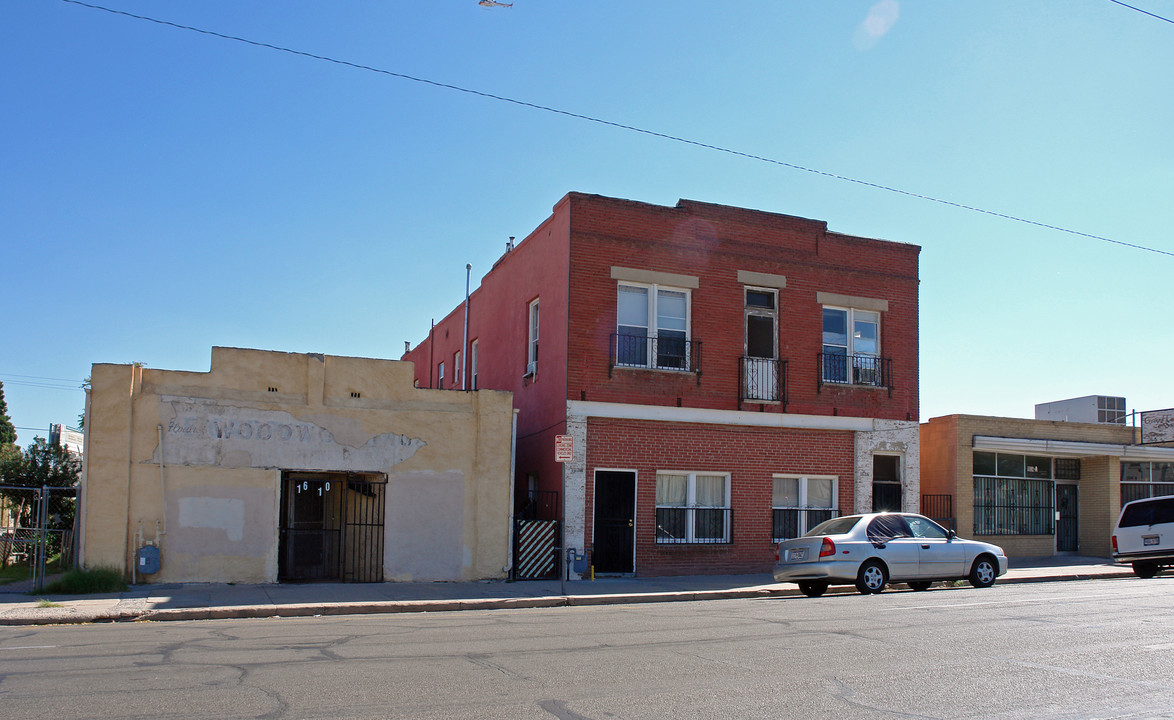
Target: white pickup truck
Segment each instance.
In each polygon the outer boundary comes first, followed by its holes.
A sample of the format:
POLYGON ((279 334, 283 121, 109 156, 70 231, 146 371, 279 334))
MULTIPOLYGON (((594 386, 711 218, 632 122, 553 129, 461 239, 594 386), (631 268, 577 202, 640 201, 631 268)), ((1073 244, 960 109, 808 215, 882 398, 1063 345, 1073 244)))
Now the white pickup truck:
POLYGON ((1132 501, 1123 506, 1112 540, 1113 557, 1117 563, 1131 564, 1136 576, 1143 578, 1152 578, 1161 568, 1174 566, 1174 496, 1163 496, 1132 501))

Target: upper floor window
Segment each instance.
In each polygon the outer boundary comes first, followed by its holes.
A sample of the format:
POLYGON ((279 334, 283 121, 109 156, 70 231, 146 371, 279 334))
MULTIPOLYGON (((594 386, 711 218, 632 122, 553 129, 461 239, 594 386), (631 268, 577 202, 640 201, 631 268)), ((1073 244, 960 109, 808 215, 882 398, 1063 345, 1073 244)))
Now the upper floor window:
POLYGON ((463 371, 462 358, 462 354, 459 350, 454 353, 453 360, 453 387, 459 389, 463 389, 462 381, 463 371))
POLYGON ((641 285, 621 283, 618 287, 616 365, 686 370, 690 367, 688 358, 690 294, 688 290, 655 285, 641 285))
POLYGON ((742 360, 742 372, 743 380, 742 397, 747 400, 780 401, 780 379, 777 355, 777 301, 778 295, 777 290, 748 287, 744 289, 745 299, 744 317, 745 323, 745 355, 742 360))
POLYGON ((879 335, 880 313, 875 311, 824 306, 823 311, 822 360, 822 382, 873 385, 884 385, 880 353, 880 339, 879 335))
POLYGON ((533 375, 537 370, 539 335, 539 300, 535 299, 529 304, 528 319, 527 356, 526 375, 533 375))
POLYGON ((445 371, 445 363, 441 362, 438 367, 437 389, 444 389, 445 371))

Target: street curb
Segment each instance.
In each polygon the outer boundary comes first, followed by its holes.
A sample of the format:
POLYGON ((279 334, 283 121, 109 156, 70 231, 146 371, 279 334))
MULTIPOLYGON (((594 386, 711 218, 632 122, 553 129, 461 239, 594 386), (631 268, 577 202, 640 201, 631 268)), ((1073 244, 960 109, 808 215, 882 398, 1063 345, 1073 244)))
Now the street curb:
MULTIPOLYGON (((622 604, 642 604, 731 599, 755 599, 801 597, 802 593, 795 586, 782 587, 756 587, 701 591, 668 591, 664 592, 443 600, 410 600, 371 602, 304 603, 283 605, 271 604, 240 606, 173 608, 141 610, 126 609, 84 613, 68 608, 45 608, 46 614, 0 617, 0 626, 58 625, 115 622, 160 622, 202 620, 311 617, 485 610, 596 606, 622 604)), ((998 584, 1013 584, 1131 578, 1134 574, 1129 571, 1092 574, 1077 573, 1060 575, 1008 578, 1004 576, 998 580, 998 584)), ((852 585, 830 587, 827 594, 850 594, 856 592, 852 585)))

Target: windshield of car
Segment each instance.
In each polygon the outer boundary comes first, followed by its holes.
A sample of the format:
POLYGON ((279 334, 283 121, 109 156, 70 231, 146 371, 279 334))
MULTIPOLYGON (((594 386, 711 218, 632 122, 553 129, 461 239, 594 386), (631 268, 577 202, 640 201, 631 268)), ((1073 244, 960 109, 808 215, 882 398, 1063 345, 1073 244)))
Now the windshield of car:
POLYGON ((873 519, 869 524, 867 530, 868 539, 874 543, 885 543, 893 539, 903 537, 913 537, 909 527, 900 515, 881 515, 873 519))
POLYGON ((804 537, 808 537, 826 535, 838 535, 848 533, 859 521, 861 516, 847 516, 849 517, 834 518, 821 523, 805 533, 804 537))

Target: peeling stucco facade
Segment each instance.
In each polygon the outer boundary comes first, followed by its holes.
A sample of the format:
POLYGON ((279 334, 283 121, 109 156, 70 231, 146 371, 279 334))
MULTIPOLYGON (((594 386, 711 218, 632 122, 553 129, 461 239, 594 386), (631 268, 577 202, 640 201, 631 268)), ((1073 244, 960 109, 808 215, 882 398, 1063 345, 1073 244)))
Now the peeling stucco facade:
POLYGON ((506 577, 510 560, 510 476, 513 415, 511 394, 497 391, 458 392, 415 388, 411 363, 384 360, 213 347, 211 369, 208 373, 148 369, 134 365, 94 364, 86 416, 86 473, 83 479, 82 558, 86 566, 115 566, 139 582, 277 582, 282 524, 294 512, 282 496, 283 479, 293 473, 335 482, 335 493, 352 491, 346 477, 372 478, 385 498, 381 537, 362 542, 379 543, 384 580, 468 580, 506 577), (163 558, 159 572, 143 578, 135 572, 136 550, 145 545, 157 545, 163 558))

